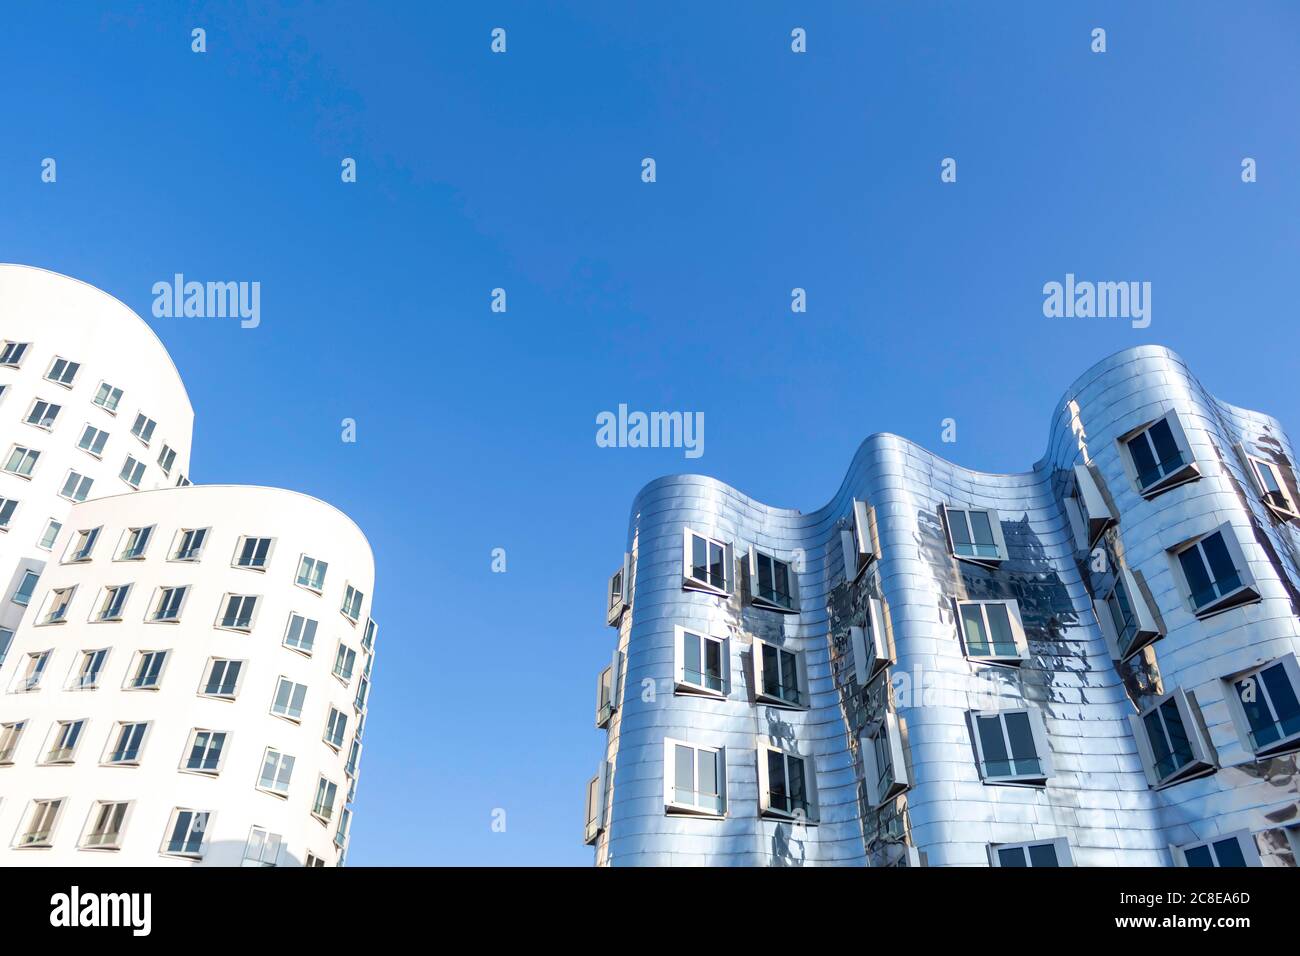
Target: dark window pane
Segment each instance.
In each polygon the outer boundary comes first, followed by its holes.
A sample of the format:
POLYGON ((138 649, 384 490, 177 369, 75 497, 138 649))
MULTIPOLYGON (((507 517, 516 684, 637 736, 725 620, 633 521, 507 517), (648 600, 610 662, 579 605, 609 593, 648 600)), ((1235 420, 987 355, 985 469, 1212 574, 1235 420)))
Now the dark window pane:
POLYGON ((1245 867, 1246 863, 1240 843, 1235 837, 1224 840, 1216 841, 1214 845, 1214 851, 1220 867, 1245 867))
POLYGON ((1185 851, 1184 855, 1188 867, 1200 868, 1211 867, 1215 865, 1208 846, 1199 846, 1185 851))
POLYGON ((1055 846, 1049 843, 1034 845, 1027 848, 1031 867, 1059 867, 1055 846))
POLYGON ((1017 847, 998 849, 998 854, 1000 866, 1005 867, 1024 867, 1028 866, 1023 848, 1017 847))

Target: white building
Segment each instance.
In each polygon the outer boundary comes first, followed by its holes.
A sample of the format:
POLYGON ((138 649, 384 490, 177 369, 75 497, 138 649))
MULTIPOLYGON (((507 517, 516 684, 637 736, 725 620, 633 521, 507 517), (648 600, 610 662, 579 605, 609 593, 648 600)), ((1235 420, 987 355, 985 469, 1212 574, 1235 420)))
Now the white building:
POLYGON ((374 563, 366 538, 345 515, 309 496, 270 488, 190 485, 187 479, 193 414, 182 383, 162 346, 145 323, 120 302, 75 280, 24 267, 0 265, 0 581, 6 582, 0 601, 0 865, 331 865, 344 862, 376 632, 369 615, 374 563))

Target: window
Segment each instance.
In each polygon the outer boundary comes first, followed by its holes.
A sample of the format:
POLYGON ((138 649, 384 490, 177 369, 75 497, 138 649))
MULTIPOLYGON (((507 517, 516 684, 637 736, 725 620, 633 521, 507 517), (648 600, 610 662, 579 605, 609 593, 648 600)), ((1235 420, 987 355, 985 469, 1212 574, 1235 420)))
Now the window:
POLYGON ((189 591, 188 586, 166 586, 158 589, 156 601, 150 617, 150 621, 173 623, 178 622, 189 591))
POLYGON ((38 547, 47 550, 51 550, 62 528, 62 523, 52 518, 48 522, 46 527, 38 543, 38 547))
POLYGON ((881 602, 874 598, 868 600, 863 626, 850 626, 850 639, 853 656, 855 678, 860 686, 864 687, 894 662, 893 648, 885 624, 881 602))
POLYGON ((308 656, 312 653, 318 622, 296 613, 291 612, 285 637, 283 642, 285 646, 295 649, 308 656))
POLYGON ((207 812, 178 808, 174 811, 169 828, 169 832, 164 844, 164 853, 196 858, 202 857, 204 839, 210 816, 207 812))
POLYGON ((1239 736, 1248 749, 1259 757, 1269 756, 1300 749, 1300 668, 1293 653, 1226 680, 1228 687, 1225 693, 1230 705, 1230 711, 1239 736))
POLYGON ((37 399, 33 403, 24 422, 46 430, 51 430, 61 409, 60 405, 37 399))
POLYGON ((1050 773, 1049 752, 1043 720, 1036 709, 992 712, 971 711, 969 715, 977 754, 980 775, 985 784, 1044 785, 1050 773))
POLYGON ((345 807, 340 810, 339 823, 335 833, 334 840, 334 845, 340 849, 345 848, 347 841, 350 827, 351 811, 345 807))
POLYGON ((85 722, 84 720, 60 721, 55 726, 50 746, 42 762, 46 764, 69 764, 74 761, 77 746, 80 741, 85 722))
POLYGON ((45 376, 47 380, 71 388, 80 367, 79 363, 70 361, 63 358, 56 358, 45 376))
POLYGON ((1057 867, 1073 865, 1068 842, 1061 837, 1053 840, 1011 844, 989 844, 988 849, 990 865, 994 867, 1057 867))
POLYGON ((1142 497, 1151 498, 1166 490, 1199 477, 1199 469, 1193 458, 1187 438, 1176 414, 1171 411, 1163 416, 1122 437, 1120 441, 1127 449, 1132 476, 1142 497))
POLYGON ((1114 659, 1123 661, 1162 636, 1143 591, 1134 575, 1125 567, 1119 567, 1116 572, 1111 586, 1102 602, 1102 606, 1095 609, 1097 618, 1114 659))
POLYGON ((734 559, 731 545, 694 532, 688 528, 684 531, 684 588, 694 590, 701 590, 723 596, 730 594, 732 587, 734 559))
POLYGON ((297 723, 301 718, 303 704, 307 690, 306 685, 296 683, 281 675, 278 682, 276 692, 271 709, 272 713, 286 718, 297 723))
POLYGON ((1263 501, 1272 512, 1283 519, 1300 518, 1300 511, 1291 490, 1294 485, 1294 478, 1283 465, 1247 455, 1250 472, 1263 501))
POLYGON ((324 868, 326 865, 323 859, 315 854, 308 851, 304 865, 305 868, 324 868))
POLYGON ((90 827, 82 843, 82 848, 115 850, 120 848, 125 822, 130 806, 129 802, 111 802, 99 801, 94 804, 90 820, 90 827))
POLYGON ((26 725, 26 721, 17 721, 0 725, 0 765, 12 765, 14 761, 14 755, 26 725))
POLYGON ((368 619, 364 629, 361 644, 363 649, 369 654, 373 653, 374 642, 377 632, 377 623, 372 619, 368 619))
POLYGON ((965 653, 968 658, 984 663, 1018 665, 1028 658, 1027 642, 1017 600, 997 600, 993 601, 957 601, 957 622, 965 653))
POLYGON ((124 607, 131 588, 130 584, 115 586, 108 586, 104 588, 103 597, 100 608, 96 617, 97 622, 117 622, 122 620, 124 607))
POLYGON ((237 544, 233 566, 238 567, 259 570, 265 570, 272 550, 273 539, 269 538, 241 537, 237 544))
POLYGON ((165 476, 169 476, 175 461, 176 455, 176 451, 164 443, 157 461, 165 476))
POLYGON ((618 707, 619 695, 619 685, 623 655, 616 649, 612 654, 611 664, 601 671, 598 677, 597 692, 596 727, 601 728, 605 727, 618 707))
POLYGON ((349 750, 348 756, 345 765, 345 772, 350 778, 355 778, 357 774, 362 748, 361 742, 358 738, 358 734, 354 734, 349 750))
POLYGON ((1152 787, 1160 788, 1214 771, 1214 751, 1193 707, 1195 701, 1181 689, 1176 689, 1140 714, 1130 718, 1145 772, 1152 787))
POLYGON ((726 769, 725 748, 703 746, 666 738, 664 744, 665 808, 668 813, 720 817, 726 815, 726 769))
POLYGON ((1198 617, 1204 617, 1260 599, 1232 528, 1226 524, 1211 532, 1173 548, 1185 600, 1198 617))
POLYGON ((154 530, 154 526, 128 528, 123 546, 118 556, 118 560, 139 560, 144 558, 154 530))
POLYGON ((20 477, 29 478, 40 456, 40 452, 30 448, 15 445, 12 449, 4 467, 5 471, 20 477))
POLYGON ((730 640, 705 634, 676 625, 675 630, 676 672, 676 692, 700 694, 719 698, 728 696, 730 688, 730 640))
POLYGON ((342 614, 354 624, 359 620, 364 594, 349 583, 345 590, 344 600, 340 610, 342 614))
POLYGON ((205 528, 198 529, 181 529, 178 533, 177 545, 171 559, 178 561, 195 561, 200 560, 209 529, 205 528))
POLYGON ((852 527, 840 530, 841 546, 847 580, 855 580, 867 566, 870 561, 876 557, 878 549, 875 544, 874 512, 865 502, 855 499, 852 503, 852 527))
POLYGON ((187 754, 180 767, 184 770, 213 775, 219 773, 224 756, 227 733, 209 730, 195 729, 191 735, 187 754))
POLYGON ((273 748, 267 748, 264 754, 264 758, 258 781, 258 788, 280 795, 287 795, 295 761, 293 756, 281 752, 273 748))
POLYGON ((15 692, 30 692, 39 689, 40 683, 52 652, 48 650, 28 653, 25 667, 15 686, 15 692))
POLYGON ((76 591, 76 585, 52 590, 47 603, 47 609, 40 622, 42 625, 61 624, 66 622, 69 608, 76 591))
POLYGON ((992 509, 965 509, 945 506, 944 510, 952 554, 960 559, 970 560, 978 563, 995 564, 1007 559, 1007 551, 998 512, 992 509))
POLYGON ((93 485, 93 479, 82 475, 74 470, 70 470, 63 484, 59 493, 63 497, 78 502, 85 501, 93 485))
POLYGON ((138 413, 137 417, 131 429, 131 433, 147 446, 151 439, 157 423, 142 413, 138 413))
POLYGON ((65 563, 82 562, 90 559, 101 531, 100 527, 78 531, 69 546, 65 563))
POLYGON ((278 865, 282 841, 281 835, 268 832, 260 827, 253 827, 245 847, 241 867, 274 867, 278 865))
POLYGON ((19 367, 31 343, 22 343, 5 340, 0 347, 0 366, 11 367, 15 368, 19 367))
POLYGON ((880 807, 909 788, 910 780, 906 763, 901 725, 896 714, 887 712, 860 739, 860 744, 868 793, 873 806, 880 807))
POLYGON ((328 745, 337 750, 341 749, 346 732, 347 716, 331 706, 323 738, 328 745))
POLYGON ((237 696, 244 661, 219 658, 211 658, 200 695, 232 700, 237 696))
POLYGON ((123 389, 115 387, 106 382, 101 382, 95 396, 92 400, 95 405, 100 407, 112 414, 115 414, 123 395, 123 389))
POLYGON ((162 671, 168 656, 168 651, 164 650, 140 651, 137 656, 135 669, 128 681, 127 689, 157 689, 160 685, 162 671))
POLYGON ((0 666, 2 666, 7 657, 10 648, 12 643, 14 633, 12 629, 0 627, 0 666))
POLYGON ((28 606, 33 595, 35 587, 39 580, 39 572, 32 570, 25 570, 23 578, 12 599, 13 603, 23 606, 28 606))
POLYGON ((791 565, 757 549, 751 548, 749 552, 749 580, 751 601, 755 606, 768 608, 786 613, 797 613, 799 609, 797 577, 791 565))
POLYGON ((149 722, 122 722, 117 725, 117 731, 104 762, 113 765, 133 766, 138 764, 145 737, 149 727, 149 722))
POLYGON ((182 474, 177 477, 176 487, 186 487, 192 484, 190 480, 184 475, 182 474))
POLYGON ((756 701, 776 706, 802 708, 808 706, 809 700, 805 662, 802 654, 774 643, 755 638, 752 647, 756 701))
POLYGON ((1255 839, 1249 832, 1242 831, 1207 841, 1187 844, 1173 848, 1174 865, 1199 868, 1262 866, 1255 839))
POLYGON ((631 567, 631 555, 624 552, 622 565, 614 572, 609 581, 607 612, 607 623, 612 626, 618 627, 623 611, 630 606, 631 567))
POLYGON ((808 822, 817 822, 816 796, 811 764, 805 758, 770 746, 760 745, 758 749, 758 767, 760 811, 764 816, 808 822))
POLYGON ((109 433, 86 423, 78 443, 78 447, 96 458, 101 458, 104 448, 109 437, 109 433))
POLYGON ((98 687, 100 678, 109 652, 108 649, 83 650, 79 665, 73 676, 70 689, 77 690, 92 690, 98 687))
POLYGON ((19 503, 16 499, 0 497, 0 529, 7 530, 14 514, 19 503))
MULTIPOLYGON (((357 692, 354 701, 354 708, 360 712, 365 710, 367 704, 369 685, 369 681, 366 677, 362 677, 359 681, 357 692)), ((360 733, 360 725, 357 732, 360 733)))
POLYGON ((608 767, 608 762, 602 760, 599 765, 597 774, 586 783, 584 842, 589 845, 594 843, 604 828, 608 767))
POLYGON ((64 803, 63 799, 44 799, 33 801, 24 827, 17 841, 18 848, 47 848, 52 846, 54 832, 64 803))
POLYGON ((1077 548, 1081 551, 1090 550, 1107 529, 1118 522, 1118 515, 1108 495, 1104 492, 1101 480, 1091 467, 1080 463, 1073 468, 1073 490, 1064 500, 1064 506, 1074 534, 1077 548))
POLYGON ((145 470, 145 464, 128 455, 118 476, 133 489, 138 489, 145 470))
POLYGON ((336 658, 333 669, 333 675, 347 685, 351 680, 355 666, 356 654, 355 650, 340 642, 337 649, 336 658))
POLYGON ((319 593, 322 589, 325 576, 328 567, 328 563, 303 554, 301 558, 296 580, 297 584, 319 593))
POLYGON ((227 594, 224 598, 224 609, 219 619, 218 627, 246 632, 251 630, 255 621, 258 602, 258 596, 250 595, 227 594))
POLYGON ((337 795, 337 785, 322 775, 318 778, 318 786, 314 800, 312 810, 313 815, 323 822, 327 822, 332 818, 337 795))

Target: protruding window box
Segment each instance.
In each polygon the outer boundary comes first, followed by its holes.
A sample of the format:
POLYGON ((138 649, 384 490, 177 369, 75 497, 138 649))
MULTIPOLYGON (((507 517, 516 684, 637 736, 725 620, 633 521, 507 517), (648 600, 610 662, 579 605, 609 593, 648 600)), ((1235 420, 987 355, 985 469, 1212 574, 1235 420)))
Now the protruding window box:
POLYGON ((722 597, 728 597, 734 592, 734 550, 731 544, 686 528, 684 532, 684 565, 683 588, 707 593, 722 597))
POLYGON ((1118 523, 1119 516, 1095 469, 1086 464, 1079 464, 1073 468, 1073 488, 1063 501, 1079 551, 1089 551, 1096 544, 1107 529, 1118 523))
POLYGON ((1180 485, 1199 479, 1201 473, 1177 414, 1172 409, 1166 414, 1123 435, 1119 440, 1126 451, 1124 458, 1129 473, 1142 497, 1149 499, 1180 485))
POLYGON ((599 673, 597 685, 597 703, 595 724, 597 728, 606 728, 618 705, 623 654, 616 649, 612 654, 611 664, 599 673))
POLYGON ((748 580, 750 601, 753 606, 789 614, 798 614, 800 610, 797 574, 793 564, 751 546, 748 553, 748 580))
POLYGON ((1300 750, 1300 667, 1294 654, 1286 654, 1280 658, 1224 679, 1225 693, 1233 723, 1244 746, 1261 759, 1300 750))
POLYGON ((959 633, 966 658, 981 663, 1010 666, 1018 666, 1029 658, 1028 647, 1023 623, 1017 601, 1013 599, 969 601, 958 600, 954 602, 959 633))
POLYGON ((608 762, 604 760, 599 763, 598 774, 589 780, 586 787, 584 841, 588 845, 594 844, 605 826, 606 793, 608 762))
POLYGON ((984 784, 1038 787, 1045 786, 1052 772, 1049 747, 1044 723, 1038 710, 1026 709, 982 712, 968 711, 968 720, 976 753, 979 775, 984 784))
POLYGON ((864 501, 854 499, 852 503, 852 527, 840 530, 842 552, 847 580, 855 581, 872 561, 878 557, 877 531, 874 519, 874 510, 864 501))
POLYGON ((679 625, 674 627, 675 679, 675 693, 718 698, 728 698, 731 688, 730 639, 695 628, 687 628, 679 625))
POLYGON ((988 844, 988 852, 990 867, 1069 867, 1074 865, 1068 841, 1063 837, 1050 840, 1005 844, 988 844))
POLYGON ((1218 868, 1257 867, 1262 866, 1258 847, 1252 834, 1244 830, 1207 840, 1169 848, 1176 867, 1218 868))
POLYGON ((754 669, 755 702, 777 707, 804 709, 808 707, 809 695, 805 659, 803 653, 786 648, 774 643, 755 638, 752 647, 752 661, 754 669))
POLYGON ((1175 689, 1139 715, 1129 717, 1145 773, 1152 788, 1160 789, 1214 772, 1216 768, 1215 752, 1193 698, 1181 689, 1175 689))
POLYGON ((819 819, 815 774, 812 759, 792 753, 770 745, 760 743, 757 752, 757 761, 760 813, 763 817, 815 826, 819 819))
POLYGON ((1295 483, 1294 472, 1287 466, 1245 453, 1244 447, 1239 445, 1239 451, 1246 462, 1250 476, 1257 492, 1263 502, 1276 517, 1283 521, 1300 519, 1300 513, 1293 490, 1295 483))
POLYGON ((886 668, 896 662, 892 644, 885 623, 881 602, 873 598, 868 601, 864 626, 850 626, 850 639, 854 665, 854 675, 860 687, 864 687, 886 668))
POLYGON ((1227 522, 1212 531, 1182 543, 1171 549, 1177 578, 1188 606, 1198 618, 1204 618, 1261 599, 1233 528, 1227 522))
POLYGON ((1008 554, 998 512, 994 509, 980 508, 966 508, 944 505, 942 509, 950 551, 957 559, 995 568, 1007 559, 1008 554))
POLYGON ((907 766, 903 728, 896 713, 887 713, 858 738, 864 766, 865 781, 869 800, 874 807, 881 807, 907 790, 910 785, 910 777, 907 766))
POLYGON ((631 555, 624 552, 622 565, 611 577, 609 583, 607 611, 607 625, 619 627, 623 613, 630 607, 631 584, 632 578, 631 555))
POLYGON ((1126 567, 1117 567, 1110 586, 1100 600, 1094 601, 1094 610, 1113 660, 1125 661, 1146 646, 1162 637, 1163 633, 1151 609, 1146 593, 1133 573, 1126 567))
POLYGON ((665 811, 669 814, 721 819, 727 813, 726 768, 726 748, 706 746, 669 738, 664 738, 664 795, 665 811))

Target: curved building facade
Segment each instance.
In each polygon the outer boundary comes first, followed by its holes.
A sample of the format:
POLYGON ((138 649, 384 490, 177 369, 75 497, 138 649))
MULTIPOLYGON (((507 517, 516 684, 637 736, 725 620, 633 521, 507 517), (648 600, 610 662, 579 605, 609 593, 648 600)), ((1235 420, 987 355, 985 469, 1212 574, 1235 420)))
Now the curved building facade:
POLYGON ((891 434, 865 440, 832 502, 811 514, 770 507, 710 478, 677 475, 650 483, 633 502, 626 557, 612 582, 608 620, 619 630, 617 647, 597 686, 597 724, 608 730, 604 759, 587 787, 585 834, 599 865, 975 865, 1295 866, 1300 837, 1296 752, 1300 750, 1300 512, 1292 446, 1275 419, 1220 403, 1166 348, 1140 346, 1103 360, 1070 387, 1053 418, 1047 455, 1027 474, 997 475, 965 470, 891 434))
POLYGON ((193 412, 172 363, 149 328, 125 306, 77 281, 30 268, 0 266, 1 353, 0 418, 13 445, 40 451, 29 474, 0 471, 0 487, 17 501, 0 541, 7 587, 0 604, 0 861, 5 865, 338 865, 344 863, 365 720, 376 628, 369 615, 375 575, 369 544, 354 523, 335 509, 307 495, 271 488, 190 484, 187 475, 193 412), (85 477, 85 493, 65 494, 65 471, 85 477), (29 422, 28 407, 41 401, 46 420, 29 422), (92 427, 106 436, 87 440, 81 434, 92 427))

